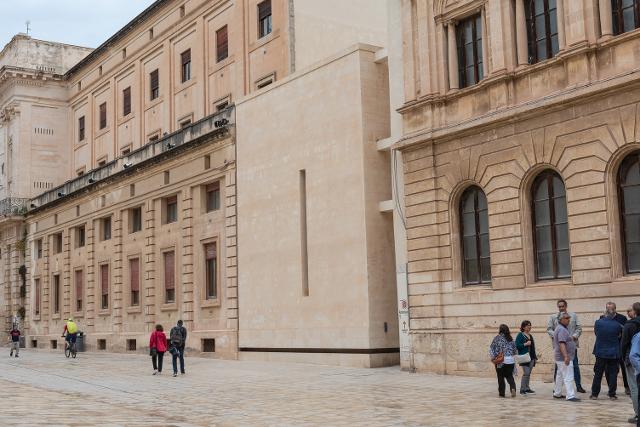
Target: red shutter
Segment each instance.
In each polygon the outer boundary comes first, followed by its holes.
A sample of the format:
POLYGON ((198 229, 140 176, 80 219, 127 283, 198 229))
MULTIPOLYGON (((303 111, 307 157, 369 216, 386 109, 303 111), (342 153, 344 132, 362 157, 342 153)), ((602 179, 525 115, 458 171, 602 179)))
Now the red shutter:
POLYGON ((210 244, 206 244, 205 247, 205 255, 207 260, 214 259, 216 258, 217 254, 216 246, 215 242, 210 244))
POLYGON ((226 24, 225 26, 219 29, 216 33, 216 49, 217 61, 221 61, 228 57, 228 32, 226 24))
POLYGON ((139 291, 139 258, 135 258, 130 260, 130 277, 131 291, 139 291))
POLYGON ((175 255, 173 251, 164 254, 164 263, 165 285, 165 289, 175 289, 175 255))
POLYGON ((40 314, 40 306, 41 292, 40 279, 36 279, 35 282, 35 310, 36 314, 40 314))
POLYGON ((132 88, 128 87, 123 91, 123 116, 127 116, 131 111, 131 89, 132 88))
POLYGON ((82 299, 83 295, 83 271, 81 270, 77 270, 76 269, 75 274, 76 296, 76 298, 75 296, 76 301, 82 299))
POLYGON ((106 265, 101 265, 101 285, 102 295, 108 295, 109 293, 109 266, 105 264, 106 265))
POLYGON ((267 1, 264 1, 258 5, 259 15, 259 20, 265 19, 266 18, 271 15, 271 1, 269 0, 265 0, 267 1))

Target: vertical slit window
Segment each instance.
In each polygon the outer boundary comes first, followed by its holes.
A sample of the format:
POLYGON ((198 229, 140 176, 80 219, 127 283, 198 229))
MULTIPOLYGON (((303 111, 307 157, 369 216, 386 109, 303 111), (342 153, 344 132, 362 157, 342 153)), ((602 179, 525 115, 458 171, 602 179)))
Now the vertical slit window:
POLYGON ((625 158, 620 167, 618 174, 618 187, 619 209, 621 220, 621 234, 625 273, 630 274, 640 273, 640 152, 636 152, 625 158))
POLYGON ((534 228, 533 232, 535 253, 536 273, 537 280, 545 280, 571 277, 571 271, 566 194, 563 181, 555 172, 545 171, 538 176, 534 182, 532 190, 532 211, 534 228))
POLYGON ((462 245, 462 268, 464 285, 473 285, 491 283, 491 270, 489 241, 488 210, 486 196, 480 188, 474 186, 466 189, 461 198, 460 207, 460 225, 462 245))
POLYGON ((85 116, 81 116, 78 120, 78 138, 79 142, 83 141, 85 138, 85 116))
POLYGON ((140 272, 139 268, 140 264, 139 262, 139 258, 134 258, 129 260, 130 284, 130 306, 139 306, 140 276, 140 272))
POLYGON ((102 129, 106 128, 107 124, 107 105, 106 103, 102 103, 99 107, 99 123, 100 129, 102 129))
POLYGON ((76 286, 75 293, 76 307, 76 311, 81 311, 83 308, 83 270, 76 270, 75 273, 75 288, 76 286))
POLYGON ((181 79, 182 83, 186 82, 191 79, 191 53, 190 49, 181 54, 181 79))
POLYGON ((100 266, 101 288, 101 309, 105 310, 109 308, 109 264, 105 264, 100 266))
POLYGON ((150 73, 150 100, 154 100, 158 98, 159 96, 159 73, 158 68, 150 73))
POLYGON ((205 244, 205 263, 206 285, 206 299, 217 299, 217 250, 216 243, 205 244))
POLYGON ((481 15, 478 14, 458 22, 456 29, 456 35, 457 41, 459 82, 461 88, 471 86, 479 82, 483 77, 482 33, 482 26, 481 15))
POLYGON ((54 275, 53 278, 53 312, 54 314, 58 314, 60 310, 60 276, 58 275, 54 275))
POLYGON ((41 305, 41 283, 39 278, 35 280, 35 314, 36 316, 40 315, 41 305))
POLYGON ((557 20, 557 0, 525 0, 525 8, 528 42, 529 63, 533 64, 553 57, 558 53, 559 49, 558 29, 557 20))
POLYGON ((267 0, 258 4, 258 26, 259 38, 264 37, 272 32, 272 17, 271 0, 267 0))
POLYGON ((228 28, 226 25, 216 31, 216 54, 217 62, 222 61, 228 57, 228 28))
POLYGON ((132 88, 128 87, 123 90, 123 116, 128 116, 131 112, 131 89, 132 88))
POLYGON ((172 251, 164 253, 164 271, 165 303, 175 303, 175 253, 172 251))

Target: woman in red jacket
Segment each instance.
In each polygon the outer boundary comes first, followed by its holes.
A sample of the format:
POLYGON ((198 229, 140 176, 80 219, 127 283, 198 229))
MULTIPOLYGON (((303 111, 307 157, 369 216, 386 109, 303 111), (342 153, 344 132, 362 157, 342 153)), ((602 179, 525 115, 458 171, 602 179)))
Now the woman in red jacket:
POLYGON ((152 360, 154 371, 153 375, 159 374, 162 372, 163 360, 164 353, 167 351, 167 340, 165 334, 164 334, 162 325, 158 324, 155 328, 150 337, 150 353, 152 360))

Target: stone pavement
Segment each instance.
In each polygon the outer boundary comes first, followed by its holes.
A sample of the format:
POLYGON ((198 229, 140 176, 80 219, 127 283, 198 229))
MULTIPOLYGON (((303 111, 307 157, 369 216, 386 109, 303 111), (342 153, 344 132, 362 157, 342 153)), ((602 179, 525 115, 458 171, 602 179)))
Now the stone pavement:
POLYGON ((77 360, 66 359, 61 352, 36 351, 24 349, 19 358, 0 357, 0 413, 3 425, 85 426, 90 425, 134 426, 402 426, 624 426, 633 411, 628 397, 623 394, 614 402, 607 400, 605 385, 602 400, 573 403, 551 399, 551 384, 533 381, 532 386, 538 393, 534 396, 498 399, 494 378, 470 378, 401 372, 397 367, 372 370, 293 364, 225 361, 187 357, 187 375, 172 378, 170 358, 165 358, 165 370, 161 376, 152 376, 150 357, 129 354, 79 353, 77 360))

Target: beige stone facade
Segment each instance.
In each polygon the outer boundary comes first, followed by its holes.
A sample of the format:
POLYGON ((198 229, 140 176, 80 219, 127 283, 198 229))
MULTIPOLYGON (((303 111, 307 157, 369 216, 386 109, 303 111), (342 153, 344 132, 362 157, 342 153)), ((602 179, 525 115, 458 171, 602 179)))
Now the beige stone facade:
POLYGON ((569 309, 579 314, 585 329, 579 352, 582 365, 593 363, 593 324, 609 299, 617 303, 620 312, 638 298, 638 276, 629 272, 624 260, 636 256, 624 247, 637 236, 637 229, 622 239, 619 169, 624 158, 640 149, 640 89, 638 48, 640 33, 635 27, 612 28, 611 1, 557 1, 558 34, 537 52, 530 51, 526 23, 529 1, 444 1, 410 0, 402 1, 404 86, 403 137, 395 146, 404 158, 404 180, 408 265, 411 353, 403 368, 446 373, 489 374, 487 348, 501 322, 517 331, 523 319, 531 320, 543 363, 552 362, 551 344, 545 333, 547 319, 559 297, 569 300, 569 309), (486 196, 491 279, 479 285, 465 284, 465 245, 461 206, 464 191, 474 186, 486 196), (537 176, 551 170, 559 179, 556 194, 567 194, 556 203, 554 256, 567 262, 557 261, 558 270, 568 269, 568 274, 557 274, 547 281, 544 253, 543 218, 539 195, 533 194, 537 176), (476 63, 484 72, 477 83, 462 85, 461 60, 459 29, 472 22, 479 37, 476 63), (567 227, 568 247, 563 249, 560 236, 567 227), (548 49, 549 59, 536 58, 548 49))
MULTIPOLYGON (((391 199, 389 153, 377 151, 376 141, 390 137, 389 84, 385 45, 387 38, 386 1, 324 2, 306 0, 192 1, 158 0, 95 50, 51 44, 19 35, 6 49, 40 81, 29 90, 50 96, 49 111, 31 110, 24 98, 12 98, 0 134, 10 141, 38 123, 38 144, 52 144, 48 159, 20 153, 15 176, 22 186, 43 180, 44 186, 28 193, 11 232, 3 234, 13 242, 3 285, 3 317, 9 319, 25 308, 20 320, 30 346, 52 349, 62 345, 60 337, 65 318, 74 317, 79 323, 88 350, 145 351, 147 336, 157 322, 167 329, 182 318, 190 333, 187 346, 191 351, 216 357, 301 360, 359 366, 376 366, 398 363, 398 323, 394 307, 395 287, 392 215, 380 206, 391 199), (39 45, 43 53, 28 57, 23 44, 39 45), (333 195, 335 187, 343 188, 340 197, 333 195), (51 66, 51 55, 61 63, 51 66)), ((0 89, 0 102, 11 95, 10 89, 0 89)))

